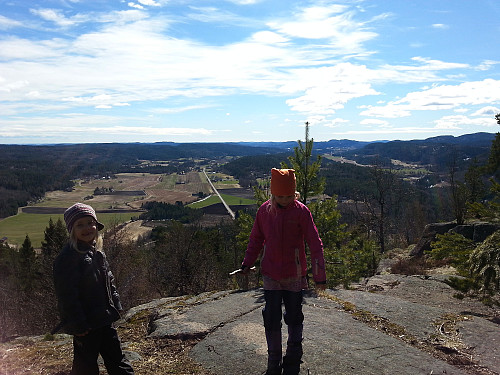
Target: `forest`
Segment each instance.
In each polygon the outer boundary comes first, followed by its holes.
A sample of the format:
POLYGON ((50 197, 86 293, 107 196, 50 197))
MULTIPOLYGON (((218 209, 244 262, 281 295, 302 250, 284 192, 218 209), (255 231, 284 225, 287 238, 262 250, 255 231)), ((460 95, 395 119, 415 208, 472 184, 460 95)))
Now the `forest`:
MULTIPOLYGON (((213 160, 236 159, 233 164, 221 166, 242 181, 243 185, 250 186, 255 179, 264 176, 270 168, 286 160, 292 146, 289 142, 268 144, 248 143, 196 144, 155 143, 151 144, 86 144, 38 146, 22 145, 0 145, 0 152, 2 159, 0 166, 0 218, 14 215, 19 207, 43 197, 46 191, 71 189, 74 179, 95 175, 102 176, 123 172, 175 173, 193 166, 197 159, 213 160), (141 164, 145 160, 151 161, 148 165, 141 164)), ((333 153, 346 156, 362 164, 369 164, 373 162, 373 156, 377 155, 379 164, 394 159, 431 166, 437 171, 445 174, 451 159, 458 160, 463 171, 468 160, 476 158, 480 161, 487 157, 494 135, 489 133, 477 133, 459 137, 441 137, 418 141, 403 141, 366 143, 343 140, 339 141, 317 142, 314 149, 316 153, 333 153)), ((327 183, 327 194, 334 193, 345 197, 345 191, 352 191, 350 186, 343 186, 343 179, 337 180, 333 188, 327 183)), ((364 180, 362 169, 358 169, 350 174, 359 174, 358 182, 364 180)))
MULTIPOLYGON (((417 241, 426 224, 436 221, 455 221, 459 223, 479 219, 497 222, 500 215, 500 188, 498 183, 500 160, 500 135, 478 134, 460 138, 431 139, 427 142, 388 142, 369 144, 353 149, 351 145, 338 151, 343 157, 357 163, 338 162, 319 152, 306 131, 306 140, 287 153, 281 148, 254 147, 245 145, 208 146, 202 149, 197 145, 100 145, 26 146, 0 146, 5 162, 0 169, 0 182, 2 215, 7 216, 18 206, 37 199, 50 190, 71 188, 73 178, 97 175, 105 175, 142 168, 141 160, 154 161, 146 166, 167 173, 194 162, 193 157, 218 159, 220 170, 235 177, 243 186, 253 186, 258 204, 267 199, 266 184, 270 168, 280 165, 297 169, 298 189, 311 211, 324 245, 329 287, 353 282, 373 274, 381 258, 393 248, 405 248, 417 241), (419 171, 416 178, 406 163, 419 164, 419 171), (438 189, 431 186, 442 180, 449 182, 438 189), (311 174, 301 174, 306 164, 311 174)), ((162 221, 154 229, 150 237, 131 240, 118 226, 107 228, 104 234, 105 250, 126 308, 161 297, 200 293, 205 291, 235 288, 235 280, 227 277, 228 273, 240 265, 253 222, 255 209, 238 211, 235 221, 222 221, 203 227, 193 209, 153 202, 144 206, 146 219, 162 221)), ((51 278, 52 262, 68 238, 63 222, 49 220, 41 249, 34 250, 28 235, 18 251, 2 241, 0 248, 0 340, 5 341, 17 335, 48 333, 57 323, 57 310, 51 278)), ((498 273, 492 265, 496 255, 482 252, 473 259, 487 262, 474 273, 467 274, 469 268, 463 267, 462 271, 470 280, 468 291, 487 290, 498 294, 498 273)), ((477 250, 475 245, 469 244, 464 255, 463 249, 454 250, 461 239, 446 238, 439 245, 440 260, 464 259, 477 250)))
POLYGON ((26 205, 41 198, 47 191, 71 189, 74 179, 92 176, 104 176, 122 172, 171 173, 188 169, 194 163, 193 159, 201 159, 218 160, 229 156, 233 157, 282 151, 277 149, 226 144, 197 144, 176 144, 156 143, 154 144, 89 144, 67 145, 38 146, 20 145, 0 145, 0 153, 2 160, 0 167, 0 218, 15 215, 18 207, 26 205), (145 160, 152 161, 145 166, 141 161, 145 160))

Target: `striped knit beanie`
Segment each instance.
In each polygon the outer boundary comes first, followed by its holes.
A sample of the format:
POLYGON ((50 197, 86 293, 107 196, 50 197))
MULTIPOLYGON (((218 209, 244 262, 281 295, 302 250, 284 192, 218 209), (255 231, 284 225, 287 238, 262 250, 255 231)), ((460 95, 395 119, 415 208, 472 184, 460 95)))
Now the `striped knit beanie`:
POLYGON ((271 193, 275 196, 290 196, 295 195, 296 187, 296 182, 295 173, 294 169, 280 169, 272 168, 271 173, 271 193))
POLYGON ((98 221, 95 211, 91 206, 81 203, 76 203, 67 209, 64 213, 64 218, 68 232, 72 233, 71 232, 73 226, 75 221, 85 216, 90 216, 96 221, 98 230, 102 230, 104 227, 104 225, 98 221))

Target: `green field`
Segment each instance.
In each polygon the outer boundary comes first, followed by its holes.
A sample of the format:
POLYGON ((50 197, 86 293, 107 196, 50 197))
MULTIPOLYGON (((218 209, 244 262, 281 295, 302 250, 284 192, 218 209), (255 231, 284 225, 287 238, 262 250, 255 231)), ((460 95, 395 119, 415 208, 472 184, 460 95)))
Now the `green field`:
MULTIPOLYGON (((7 218, 0 221, 0 238, 5 236, 8 237, 7 242, 11 245, 21 245, 25 239, 26 235, 28 235, 34 248, 39 248, 44 237, 44 229, 48 226, 50 218, 55 222, 59 219, 63 220, 63 214, 31 214, 22 213, 7 218)), ((104 213, 98 215, 98 219, 107 227, 114 224, 125 222, 131 219, 132 213, 122 213, 118 214, 112 213, 104 213)))
MULTIPOLYGON (((28 234, 34 248, 39 248, 44 237, 44 230, 48 225, 50 217, 55 223, 59 218, 63 220, 63 214, 41 214, 22 213, 6 218, 0 221, 0 238, 5 236, 8 237, 7 242, 11 245, 21 245, 25 239, 28 234)), ((108 227, 114 224, 121 223, 129 221, 134 214, 132 213, 102 213, 98 215, 99 220, 108 227)), ((221 194, 228 205, 248 205, 255 204, 254 200, 237 197, 225 194, 221 194)), ((218 196, 214 195, 200 202, 196 202, 189 205, 192 208, 201 208, 220 203, 218 196)), ((39 205, 42 206, 51 206, 51 204, 39 205)))
MULTIPOLYGON (((37 203, 34 207, 68 207, 78 201, 84 201, 84 197, 92 195, 96 187, 113 187, 116 191, 125 190, 137 191, 147 187, 168 192, 170 190, 175 194, 178 188, 184 190, 190 188, 186 191, 208 193, 209 188, 205 178, 200 171, 200 179, 195 176, 173 174, 169 175, 131 174, 119 174, 116 179, 106 180, 94 180, 90 182, 76 181, 74 189, 70 192, 49 192, 42 201, 37 203), (182 185, 178 185, 179 181, 186 182, 182 185)), ((59 218, 63 219, 63 214, 49 214, 21 213, 16 215, 0 220, 0 238, 7 237, 7 242, 11 245, 21 245, 28 234, 34 248, 39 248, 44 237, 44 231, 47 227, 51 217, 55 223, 59 218)), ((128 203, 143 199, 143 196, 115 196, 101 195, 92 199, 91 204, 94 209, 99 210, 114 208, 126 208, 128 203)), ((139 213, 98 213, 98 218, 108 227, 112 224, 116 224, 129 221, 133 215, 138 217, 139 213)), ((244 205, 255 204, 253 200, 223 194, 225 201, 230 205, 244 205)), ((216 195, 201 202, 190 204, 191 208, 201 208, 221 202, 216 195)), ((236 180, 230 176, 219 174, 214 175, 221 179, 217 183, 226 186, 237 184, 236 180)))
MULTIPOLYGON (((255 200, 237 197, 225 194, 221 194, 222 197, 228 205, 248 205, 255 204, 255 200)), ((216 194, 204 200, 192 203, 188 205, 188 207, 195 208, 201 208, 209 206, 215 204, 220 203, 220 199, 216 194)))

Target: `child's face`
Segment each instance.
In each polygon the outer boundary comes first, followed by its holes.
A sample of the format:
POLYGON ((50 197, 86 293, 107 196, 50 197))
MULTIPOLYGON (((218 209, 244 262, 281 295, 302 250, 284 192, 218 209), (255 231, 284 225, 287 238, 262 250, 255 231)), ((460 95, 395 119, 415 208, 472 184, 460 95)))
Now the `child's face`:
POLYGON ((73 226, 74 233, 77 239, 78 240, 83 242, 90 243, 94 241, 97 235, 97 224, 95 220, 90 216, 85 216, 76 220, 73 226))
POLYGON ((294 200, 295 196, 293 195, 289 196, 275 196, 276 203, 280 206, 282 207, 286 207, 294 200))

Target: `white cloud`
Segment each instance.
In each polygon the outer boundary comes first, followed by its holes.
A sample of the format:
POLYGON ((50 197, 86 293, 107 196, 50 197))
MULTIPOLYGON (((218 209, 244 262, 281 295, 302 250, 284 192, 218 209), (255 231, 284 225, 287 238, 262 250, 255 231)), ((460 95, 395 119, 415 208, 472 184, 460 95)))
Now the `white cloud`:
POLYGON ((144 7, 139 4, 133 2, 129 2, 128 5, 130 7, 142 10, 145 9, 144 7))
POLYGON ((411 127, 391 128, 387 128, 379 127, 379 128, 356 130, 350 130, 338 132, 333 133, 333 135, 345 137, 352 136, 350 137, 373 135, 377 136, 380 140, 382 137, 386 137, 389 139, 395 139, 394 135, 399 134, 397 135, 428 134, 439 134, 438 130, 434 128, 427 128, 429 129, 411 127))
MULTIPOLYGON (((318 67, 341 52, 323 46, 297 47, 293 35, 303 37, 300 33, 293 33, 287 21, 274 23, 276 31, 264 30, 256 32, 247 40, 221 46, 212 46, 189 40, 176 39, 167 35, 172 21, 164 17, 150 17, 136 9, 94 16, 98 22, 106 22, 101 29, 82 34, 73 41, 55 40, 35 42, 17 39, 10 42, 17 48, 9 48, 9 41, 0 41, 0 51, 17 51, 17 58, 31 59, 28 69, 21 71, 22 62, 11 66, 10 81, 25 76, 31 85, 25 90, 41 92, 46 99, 81 98, 86 100, 65 101, 79 106, 111 105, 118 102, 130 103, 147 100, 159 100, 178 95, 189 97, 228 95, 237 90, 244 92, 287 95, 296 96, 286 102, 292 109, 303 113, 332 114, 341 109, 352 99, 380 94, 371 84, 385 82, 423 81, 435 79, 433 70, 452 68, 457 66, 429 59, 415 58, 421 69, 410 66, 384 66, 378 69, 369 69, 365 66, 346 63, 318 67), (88 99, 101 93, 113 93, 106 101, 95 104, 88 99)), ((332 27, 324 32, 326 37, 335 35, 343 40, 366 26, 352 20, 353 16, 345 6, 311 7, 295 14, 295 23, 321 21, 332 27)), ((20 97, 27 93, 19 91, 20 97)))
POLYGON ((385 106, 375 107, 370 107, 360 115, 392 118, 397 117, 409 116, 411 112, 416 110, 427 111, 452 109, 466 105, 479 105, 489 103, 496 103, 500 102, 500 81, 491 79, 486 79, 482 81, 462 83, 458 85, 436 85, 429 89, 416 92, 411 92, 401 99, 390 103, 385 106))
POLYGON ((150 0, 138 0, 139 3, 146 6, 160 6, 160 3, 156 2, 158 1, 150 0))
POLYGON ((484 71, 492 69, 495 65, 500 64, 500 61, 486 60, 479 65, 474 69, 481 71, 484 71))
MULTIPOLYGON (((380 128, 397 125, 383 119, 408 117, 416 111, 427 111, 421 127, 436 125, 444 129, 467 127, 465 118, 444 115, 468 115, 482 124, 500 104, 500 80, 495 80, 498 61, 486 60, 480 55, 471 63, 460 54, 445 61, 437 59, 433 50, 423 50, 435 42, 428 39, 417 56, 409 60, 407 46, 413 38, 418 41, 417 29, 403 28, 404 36, 378 35, 389 30, 396 33, 397 17, 379 27, 389 14, 371 7, 362 10, 358 1, 333 4, 327 1, 297 2, 255 18, 253 13, 268 7, 245 7, 228 6, 228 2, 243 6, 255 4, 260 0, 227 0, 223 2, 200 2, 197 8, 184 1, 154 0, 124 0, 110 12, 110 2, 103 10, 77 14, 78 7, 65 3, 63 10, 40 8, 31 10, 31 23, 16 34, 19 23, 0 15, 0 30, 10 30, 0 38, 0 114, 15 117, 34 130, 38 123, 27 120, 31 114, 37 114, 43 123, 58 123, 62 113, 77 112, 89 120, 86 124, 94 127, 145 123, 146 128, 155 129, 172 114, 190 111, 187 122, 209 107, 225 108, 220 114, 231 113, 257 124, 262 122, 251 114, 242 113, 241 96, 258 105, 264 102, 263 111, 273 108, 271 113, 262 115, 281 126, 285 116, 306 118, 325 134, 332 128, 346 127, 352 124, 380 128), (394 48, 388 57, 385 50, 391 44, 404 43, 394 60, 394 48), (23 31, 27 27, 37 31, 37 37, 23 31), (232 99, 219 103, 215 100, 221 95, 232 99), (360 121, 352 110, 369 118, 360 121), (478 81, 464 83, 471 76, 478 81), (491 78, 479 81, 486 75, 491 78)), ((454 26, 450 19, 450 25, 434 23, 435 30, 454 26)), ((428 18, 418 29, 430 28, 428 18)), ((89 3, 79 9, 91 9, 95 4, 89 3)))
POLYGON ((269 31, 261 31, 252 35, 251 41, 252 40, 258 43, 271 44, 279 43, 283 43, 289 41, 289 39, 284 37, 281 35, 277 33, 269 31))
POLYGON ((379 117, 388 118, 396 118, 407 117, 411 116, 411 112, 407 106, 400 106, 392 104, 388 104, 388 105, 380 107, 371 106, 367 106, 367 109, 360 113, 361 116, 379 117))
POLYGON ((414 71, 437 71, 453 69, 465 69, 469 67, 469 64, 457 63, 451 63, 418 56, 410 58, 418 64, 419 65, 384 65, 385 68, 392 69, 398 71, 414 71))
POLYGON ((189 18, 200 22, 211 23, 215 23, 227 25, 234 25, 241 26, 250 22, 255 24, 255 22, 248 19, 244 19, 241 17, 231 12, 227 11, 214 7, 210 7, 188 6, 193 11, 187 15, 189 18))
POLYGON ((449 116, 444 116, 439 119, 434 121, 435 124, 435 128, 440 130, 447 129, 461 129, 465 127, 475 126, 482 128, 491 128, 497 125, 493 117, 488 118, 484 117, 480 118, 471 118, 466 116, 460 115, 451 115, 449 116))
POLYGON ((54 9, 30 9, 31 13, 38 16, 44 20, 52 22, 61 27, 69 27, 81 22, 87 21, 89 19, 85 16, 79 15, 73 16, 75 17, 67 18, 60 10, 54 9))
POLYGON ((109 141, 111 141, 119 135, 130 142, 138 139, 137 137, 145 137, 140 139, 152 139, 147 137, 169 136, 210 136, 214 131, 202 128, 160 127, 154 127, 145 125, 137 126, 129 126, 113 125, 117 119, 110 116, 86 116, 75 114, 70 116, 55 118, 44 118, 40 117, 27 119, 21 121, 22 125, 17 124, 13 124, 6 126, 0 126, 0 137, 27 137, 32 136, 33 130, 32 126, 36 123, 37 131, 45 137, 61 137, 75 139, 76 136, 78 141, 83 143, 96 141, 89 135, 98 134, 109 141), (102 126, 106 121, 110 121, 111 125, 107 127, 102 126), (73 123, 69 127, 68 123, 73 123))
POLYGON ((63 50, 71 45, 61 38, 44 40, 34 41, 13 36, 8 36, 4 38, 0 38, 0 60, 8 61, 2 64, 3 72, 7 72, 11 67, 13 71, 7 75, 15 74, 19 69, 24 73, 29 73, 24 70, 36 64, 47 63, 47 59, 55 58, 59 58, 64 54, 63 50), (13 62, 11 60, 19 60, 13 62))
POLYGON ((228 1, 235 4, 240 5, 251 5, 256 4, 264 0, 226 0, 228 1))
POLYGON ((324 121, 323 126, 331 128, 337 128, 350 122, 348 120, 341 118, 335 118, 335 119, 324 121))
POLYGON ((432 27, 438 29, 448 29, 449 27, 449 25, 438 23, 434 24, 433 23, 432 27))
POLYGON ((7 18, 7 17, 0 15, 0 30, 6 30, 10 28, 19 27, 23 26, 23 24, 21 22, 7 18))
POLYGON ((361 125, 373 125, 383 127, 387 127, 389 124, 389 122, 384 120, 374 119, 365 119, 360 122, 361 125))
POLYGON ((462 105, 476 105, 484 103, 489 103, 500 102, 500 80, 486 79, 482 81, 460 83, 459 85, 441 85, 433 87, 428 90, 417 92, 413 92, 406 95, 406 97, 396 102, 396 104, 407 103, 416 109, 432 109, 453 108, 462 105))
MULTIPOLYGON (((310 123, 308 124, 313 127, 314 126, 322 124, 326 119, 326 116, 318 115, 309 115, 306 121, 310 123)), ((305 123, 303 121, 300 125, 301 127, 305 127, 305 123)))
POLYGON ((297 70, 293 71, 295 79, 291 79, 280 89, 284 92, 295 92, 305 90, 304 95, 286 101, 292 110, 304 113, 324 114, 333 114, 338 110, 343 108, 346 103, 352 99, 369 95, 378 95, 379 93, 370 86, 369 79, 373 73, 364 66, 360 66, 347 63, 343 63, 335 66, 322 68, 297 70))
POLYGON ((500 113, 500 108, 492 106, 487 106, 478 110, 471 114, 473 116, 489 116, 493 118, 496 114, 500 113))
POLYGON ((375 95, 378 93, 371 88, 369 84, 363 84, 359 83, 344 86, 340 83, 331 82, 321 86, 308 88, 303 96, 294 99, 290 99, 286 101, 292 110, 304 113, 329 114, 333 114, 338 110, 344 108, 345 103, 352 99, 368 95, 375 95))
POLYGON ((192 105, 179 107, 161 108, 155 108, 148 111, 155 114, 174 114, 203 109, 209 108, 213 107, 213 105, 205 104, 195 104, 197 105, 192 105))
MULTIPOLYGON (((21 89, 26 87, 29 86, 29 82, 25 80, 23 81, 17 81, 13 82, 0 86, 0 91, 6 92, 9 93, 14 92, 21 89)), ((5 79, 2 80, 5 81, 5 79)))
POLYGON ((293 20, 269 21, 268 26, 272 29, 288 37, 309 39, 316 40, 324 39, 329 40, 330 48, 353 54, 363 50, 362 46, 364 42, 376 38, 378 34, 369 30, 365 24, 354 20, 354 13, 348 10, 348 6, 334 4, 327 6, 314 6, 306 8, 295 14, 293 20))

